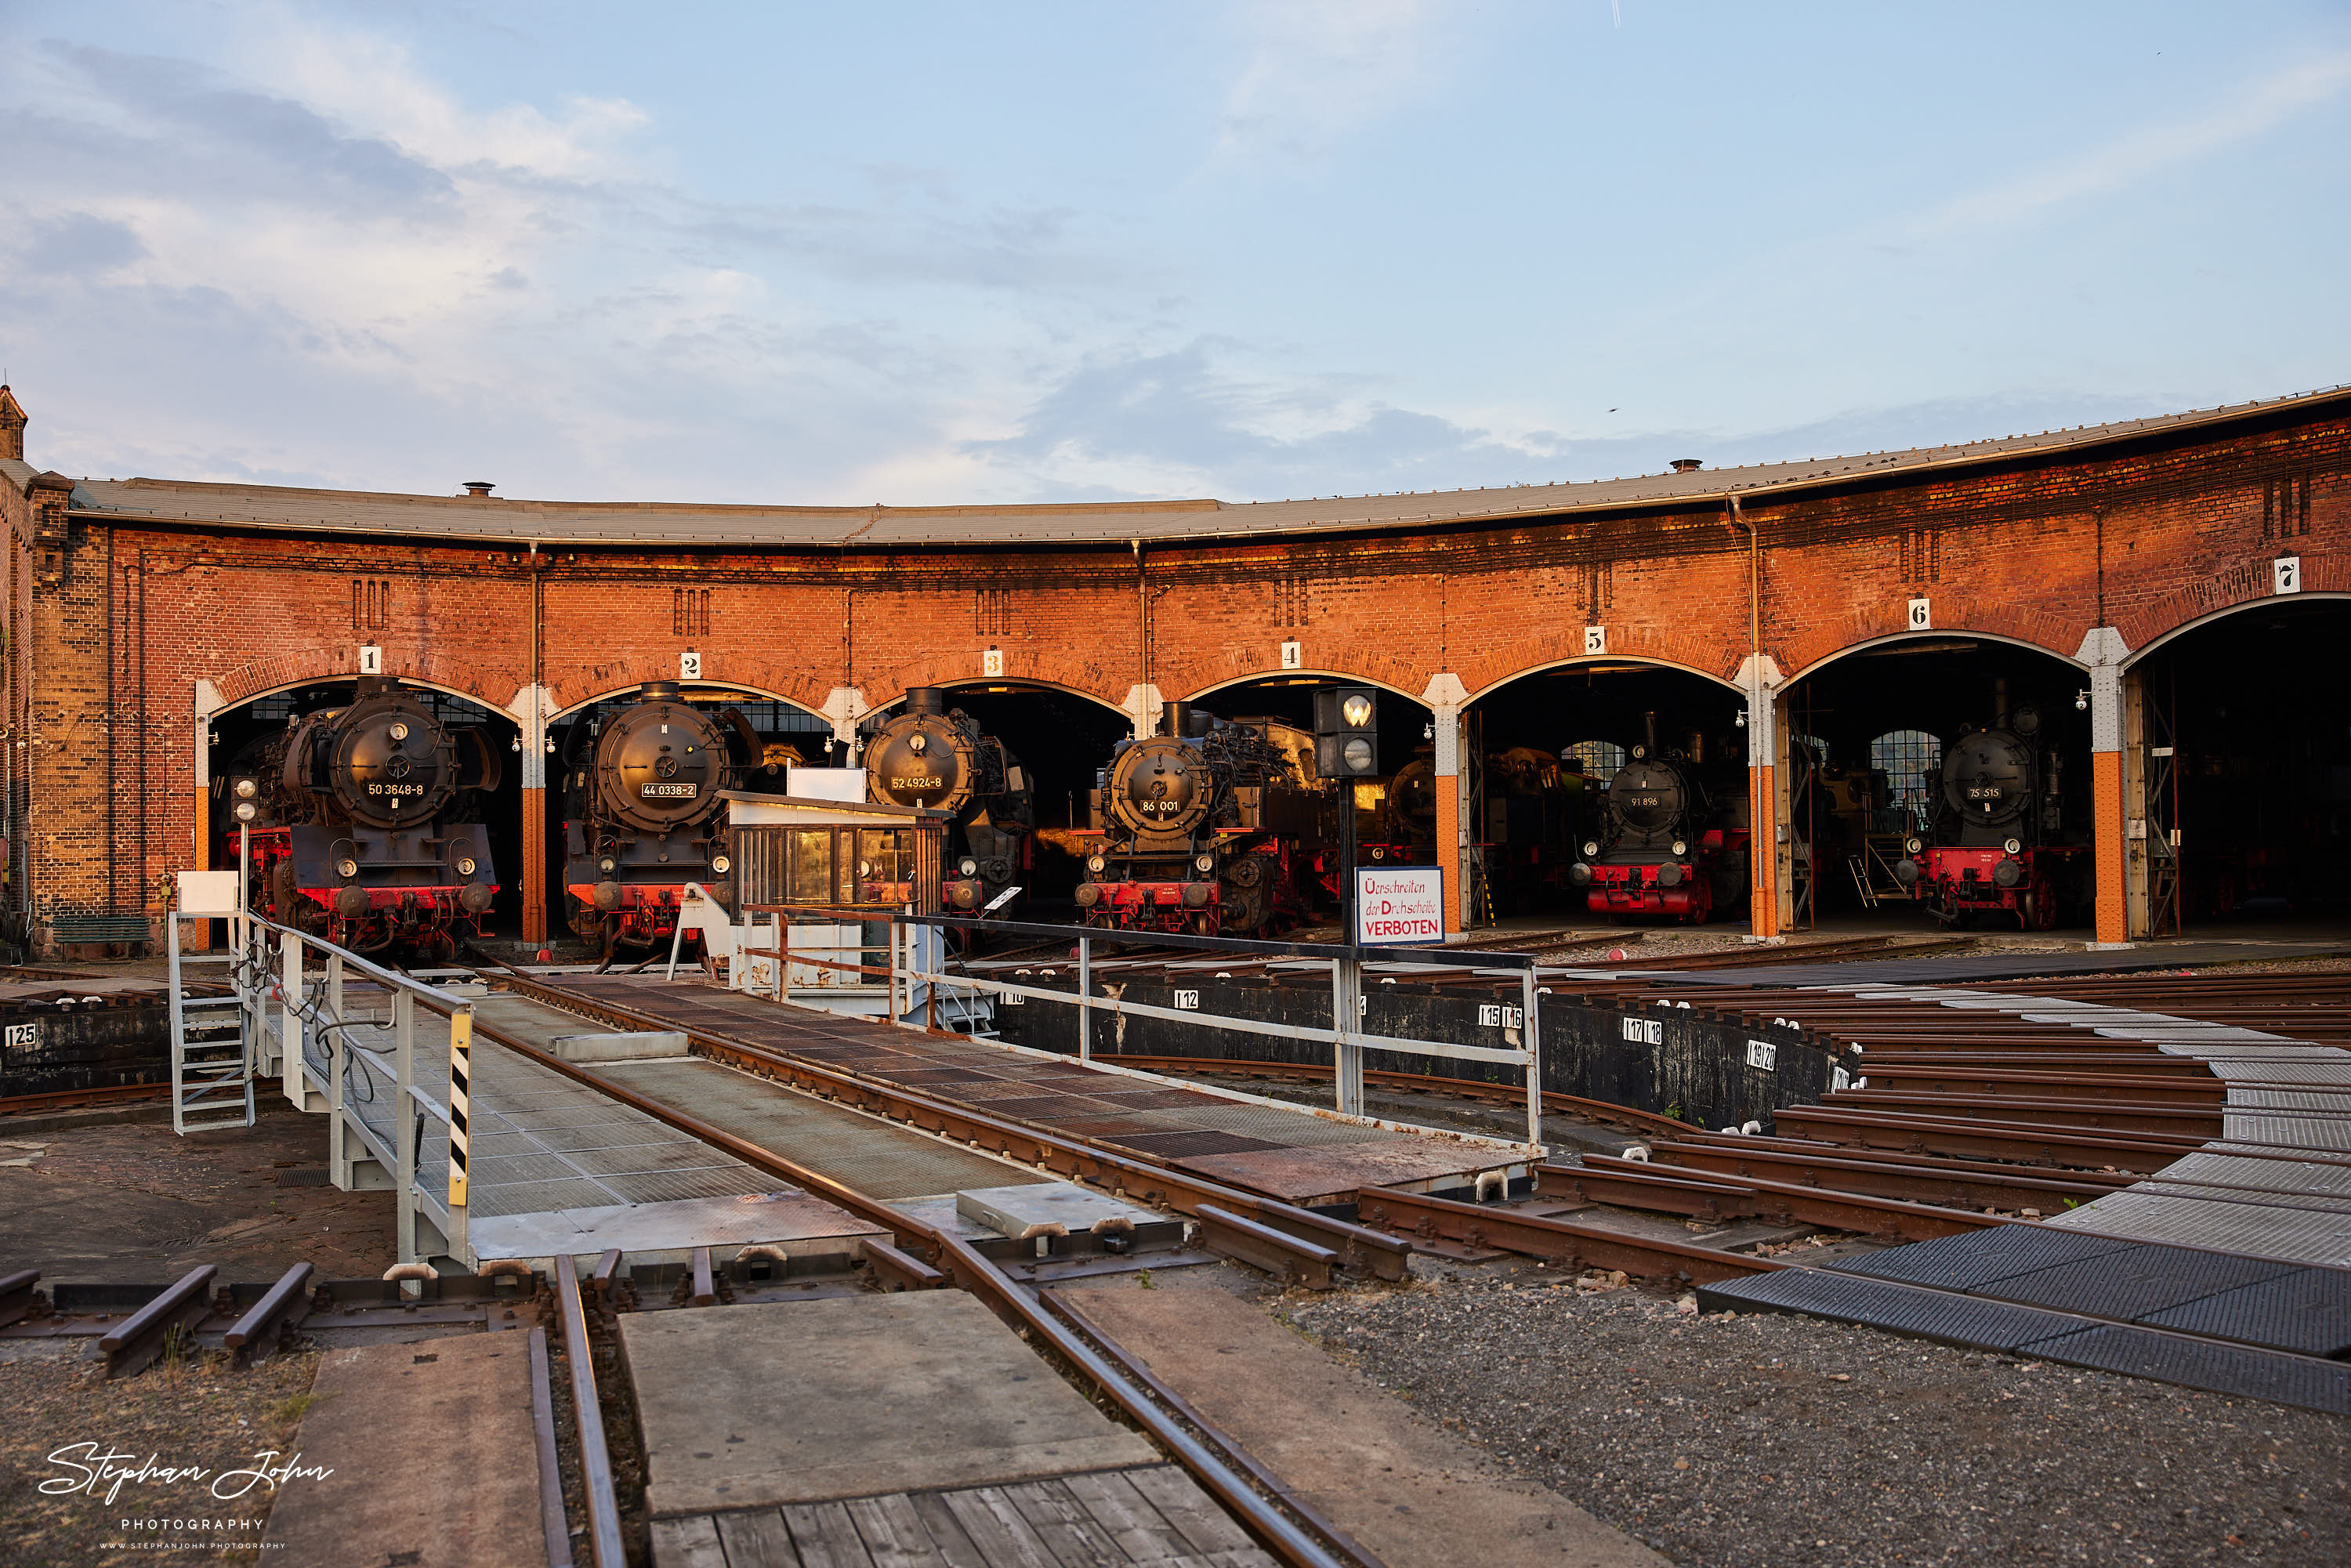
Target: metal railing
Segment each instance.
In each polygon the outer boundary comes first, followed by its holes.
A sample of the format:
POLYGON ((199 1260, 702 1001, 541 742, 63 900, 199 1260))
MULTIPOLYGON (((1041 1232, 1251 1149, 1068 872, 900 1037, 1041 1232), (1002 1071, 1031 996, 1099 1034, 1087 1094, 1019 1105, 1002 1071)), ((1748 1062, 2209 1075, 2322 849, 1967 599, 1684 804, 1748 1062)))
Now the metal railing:
MULTIPOLYGON (((1092 1066, 1094 1018, 1140 1018, 1332 1046, 1335 1111, 1364 1121, 1364 1061, 1367 1050, 1499 1064, 1521 1069, 1526 1092, 1528 1145, 1541 1145, 1541 1045, 1535 959, 1528 954, 1397 946, 1366 947, 1046 925, 962 916, 793 905, 761 905, 743 911, 758 933, 774 933, 773 946, 739 946, 737 963, 765 960, 888 977, 891 1019, 938 1028, 941 1001, 983 996, 1072 1006, 1078 1010, 1078 1061, 1092 1066), (1280 1022, 1164 1007, 1097 993, 1095 966, 1104 948, 1179 948, 1207 955, 1290 959, 1302 968, 1328 967, 1331 989, 1331 1026, 1280 1022), (1365 1030, 1364 975, 1366 967, 1401 972, 1446 970, 1517 978, 1520 996, 1516 1026, 1504 1022, 1505 1047, 1491 1047, 1404 1038, 1365 1030), (1023 984, 950 967, 945 945, 914 939, 924 928, 969 931, 1071 945, 1077 973, 1074 992, 1023 984), (886 942, 856 946, 857 961, 813 956, 816 952, 848 953, 848 946, 792 943, 789 933, 795 919, 837 926, 857 921, 890 924, 886 942)), ((785 1000, 782 989, 738 983, 737 987, 785 1000)))
MULTIPOLYGON (((242 1019, 249 1077, 277 1075, 287 1099, 299 1109, 328 1112, 330 1179, 344 1190, 390 1187, 396 1191, 399 1260, 404 1264, 422 1260, 419 1218, 437 1230, 443 1251, 463 1262, 466 1260, 473 1003, 324 940, 249 912, 231 917, 230 979, 242 1019), (449 1019, 449 1079, 445 1103, 417 1082, 416 1015, 419 1008, 449 1019), (448 1176, 435 1192, 419 1178, 427 1123, 439 1124, 448 1140, 448 1176), (366 1011, 346 991, 355 981, 367 988, 366 1011)), ((179 988, 174 954, 175 1028, 179 988)))

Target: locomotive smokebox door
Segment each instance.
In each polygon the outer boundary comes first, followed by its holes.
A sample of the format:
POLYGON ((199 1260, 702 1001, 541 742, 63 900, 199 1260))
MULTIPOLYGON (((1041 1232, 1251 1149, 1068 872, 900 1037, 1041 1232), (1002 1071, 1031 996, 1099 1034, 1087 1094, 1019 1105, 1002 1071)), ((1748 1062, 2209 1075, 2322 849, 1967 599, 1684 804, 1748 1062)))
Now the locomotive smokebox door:
POLYGON ((1314 691, 1313 701, 1317 774, 1325 779, 1352 779, 1374 775, 1378 767, 1376 738, 1376 688, 1361 686, 1343 686, 1314 691))

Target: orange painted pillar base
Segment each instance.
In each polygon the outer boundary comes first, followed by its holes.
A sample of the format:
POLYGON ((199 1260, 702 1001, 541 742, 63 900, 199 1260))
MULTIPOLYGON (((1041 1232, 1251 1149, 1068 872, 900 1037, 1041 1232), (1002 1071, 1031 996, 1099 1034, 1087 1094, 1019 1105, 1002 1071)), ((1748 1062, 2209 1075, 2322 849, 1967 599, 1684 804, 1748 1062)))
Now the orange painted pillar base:
POLYGON ((548 854, 545 790, 543 787, 526 787, 521 790, 522 805, 521 840, 523 848, 521 918, 523 940, 535 944, 546 942, 548 930, 548 854))
POLYGON ((2118 943, 2129 940, 2126 874, 2126 833, 2122 759, 2120 751, 2094 751, 2093 756, 2093 835, 2095 862, 2095 927, 2097 941, 2118 943))
POLYGON ((1776 769, 1771 765, 1750 767, 1750 932, 1757 936, 1775 936, 1781 934, 1777 867, 1776 769))
POLYGON ((1437 849, 1445 893, 1445 931, 1449 936, 1463 930, 1461 913, 1466 888, 1460 828, 1458 777, 1439 777, 1437 790, 1437 849))

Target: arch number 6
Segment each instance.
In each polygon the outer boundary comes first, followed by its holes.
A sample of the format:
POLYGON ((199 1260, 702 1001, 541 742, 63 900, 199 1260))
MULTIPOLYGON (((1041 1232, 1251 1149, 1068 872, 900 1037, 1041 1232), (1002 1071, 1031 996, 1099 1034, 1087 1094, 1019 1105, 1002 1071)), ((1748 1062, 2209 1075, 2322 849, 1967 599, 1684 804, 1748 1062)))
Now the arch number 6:
POLYGON ((1930 601, 1924 597, 1907 600, 1907 629, 1913 632, 1920 632, 1931 630, 1930 601))

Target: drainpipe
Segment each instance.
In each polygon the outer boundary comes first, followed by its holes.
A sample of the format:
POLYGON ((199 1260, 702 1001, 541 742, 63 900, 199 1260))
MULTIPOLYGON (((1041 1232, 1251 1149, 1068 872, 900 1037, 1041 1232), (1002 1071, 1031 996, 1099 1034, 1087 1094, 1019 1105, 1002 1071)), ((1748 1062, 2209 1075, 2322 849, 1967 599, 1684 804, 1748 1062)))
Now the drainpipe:
POLYGON ((1776 773, 1777 725, 1763 679, 1763 652, 1761 635, 1760 536, 1757 525, 1744 517, 1739 495, 1728 496, 1729 521, 1747 533, 1750 572, 1750 654, 1748 659, 1750 803, 1750 932, 1758 937, 1775 937, 1781 934, 1778 802, 1776 773))

